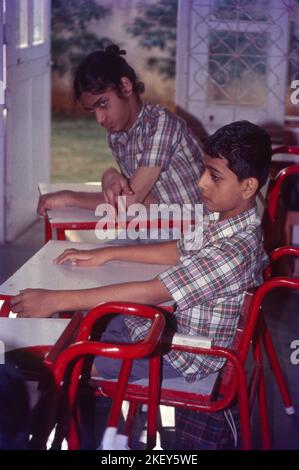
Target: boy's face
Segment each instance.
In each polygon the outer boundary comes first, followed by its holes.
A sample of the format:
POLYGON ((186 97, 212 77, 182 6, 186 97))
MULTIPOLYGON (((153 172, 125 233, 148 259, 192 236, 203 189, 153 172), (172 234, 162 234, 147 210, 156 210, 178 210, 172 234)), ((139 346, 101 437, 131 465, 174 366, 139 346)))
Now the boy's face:
POLYGON ((224 158, 213 158, 206 154, 203 159, 204 165, 204 171, 198 183, 199 188, 201 192, 202 203, 211 211, 220 213, 220 220, 232 217, 250 208, 252 204, 252 197, 255 193, 257 182, 254 178, 248 178, 240 182, 237 177, 228 167, 228 161, 224 158))
POLYGON ((81 96, 80 101, 85 110, 95 113, 97 122, 109 132, 127 131, 133 124, 136 117, 131 108, 130 103, 130 98, 124 95, 123 97, 119 97, 117 93, 114 89, 107 89, 105 92, 95 95, 89 92, 83 92, 81 96))

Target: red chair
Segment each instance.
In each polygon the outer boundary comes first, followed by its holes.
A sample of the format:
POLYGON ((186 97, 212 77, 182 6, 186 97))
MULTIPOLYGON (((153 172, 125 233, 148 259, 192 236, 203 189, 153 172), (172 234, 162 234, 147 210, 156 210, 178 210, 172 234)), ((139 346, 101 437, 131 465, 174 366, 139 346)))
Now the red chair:
MULTIPOLYGON (((160 355, 156 352, 160 346, 160 342, 165 324, 164 314, 157 308, 129 303, 125 304, 120 302, 110 302, 94 308, 82 321, 76 342, 63 351, 59 348, 52 349, 43 361, 44 368, 52 374, 47 374, 47 381, 43 380, 43 387, 44 393, 38 405, 40 415, 36 417, 36 431, 32 434, 31 449, 45 449, 48 437, 54 425, 58 421, 58 437, 55 435, 55 442, 61 443, 64 433, 64 419, 69 412, 71 417, 68 435, 69 449, 79 448, 78 428, 80 428, 80 418, 76 404, 77 390, 83 373, 84 363, 81 357, 91 355, 101 355, 107 357, 123 359, 118 381, 114 382, 115 388, 109 421, 109 426, 115 426, 118 421, 125 392, 134 359, 147 357, 153 354, 149 371, 149 380, 150 388, 153 392, 150 397, 149 408, 157 409, 159 400, 158 391, 158 384, 160 372, 160 355), (150 320, 152 324, 144 340, 134 344, 121 344, 117 345, 92 341, 87 341, 90 337, 92 328, 98 320, 105 323, 108 317, 115 314, 139 316, 150 320), (73 369, 68 389, 67 402, 61 405, 61 398, 63 394, 60 393, 64 386, 63 381, 67 381, 65 373, 68 365, 72 362, 74 357, 79 358, 73 369), (62 405, 63 409, 61 420, 57 420, 57 414, 62 405), (84 354, 81 353, 83 347, 84 354)), ((148 421, 148 432, 152 434, 155 427, 154 417, 148 421)), ((151 411, 151 416, 154 416, 155 412, 151 411)))
MULTIPOLYGON (((111 397, 114 401, 108 425, 116 426, 119 415, 122 399, 129 400, 130 406, 125 432, 129 432, 138 407, 142 403, 148 404, 148 447, 153 448, 156 440, 156 422, 158 410, 158 395, 160 404, 211 412, 225 409, 237 398, 240 411, 242 445, 243 449, 251 449, 250 410, 256 394, 258 398, 263 449, 270 449, 270 434, 267 411, 267 406, 261 349, 262 331, 259 324, 261 317, 261 306, 266 295, 275 289, 282 287, 292 289, 299 289, 299 279, 274 278, 268 280, 252 295, 247 296, 239 326, 231 350, 214 346, 209 347, 200 341, 201 346, 171 345, 172 349, 222 357, 228 360, 222 372, 206 378, 199 382, 201 390, 194 391, 178 390, 171 388, 159 387, 159 367, 158 362, 160 350, 150 358, 150 380, 148 386, 144 384, 132 383, 125 386, 129 374, 125 360, 122 368, 120 380, 123 386, 119 387, 119 382, 95 379, 88 381, 80 380, 83 357, 99 354, 108 355, 125 359, 136 357, 139 345, 121 346, 117 345, 113 347, 92 341, 87 341, 91 334, 95 323, 111 305, 105 305, 96 308, 83 320, 78 338, 80 341, 74 344, 61 353, 54 361, 49 360, 48 365, 52 372, 57 393, 61 392, 61 384, 69 365, 75 361, 68 389, 69 429, 67 433, 68 444, 70 449, 80 448, 80 424, 76 402, 78 386, 89 385, 97 394, 111 397), (253 349, 254 365, 250 381, 246 378, 245 365, 251 344, 253 349), (130 348, 132 354, 128 355, 127 348, 130 348)), ((128 313, 125 303, 122 308, 123 314, 128 313)), ((140 306, 141 310, 146 307, 140 306)))
MULTIPOLYGON (((265 234, 265 245, 269 253, 271 251, 275 248, 276 239, 272 236, 278 223, 278 219, 280 206, 281 193, 283 185, 286 181, 289 176, 294 175, 299 175, 299 165, 293 165, 285 168, 280 171, 277 175, 275 179, 272 187, 269 192, 267 200, 267 204, 266 219, 264 220, 265 234)), ((290 229, 290 223, 286 223, 286 226, 289 228, 285 230, 289 231, 290 229)), ((289 233, 287 236, 287 241, 289 244, 290 238, 289 233)), ((291 219, 292 217, 289 213, 287 218, 291 219)), ((298 212, 295 212, 297 218, 298 220, 298 212)), ((288 211, 291 213, 292 211, 288 211)))
MULTIPOLYGON (((271 336, 263 316, 260 318, 260 327, 263 341, 270 365, 280 392, 284 405, 286 414, 293 415, 295 411, 290 393, 274 347, 271 336)), ((276 248, 270 255, 270 265, 265 269, 264 274, 265 279, 273 278, 273 269, 275 266, 275 262, 285 257, 299 257, 299 247, 287 246, 276 248)))

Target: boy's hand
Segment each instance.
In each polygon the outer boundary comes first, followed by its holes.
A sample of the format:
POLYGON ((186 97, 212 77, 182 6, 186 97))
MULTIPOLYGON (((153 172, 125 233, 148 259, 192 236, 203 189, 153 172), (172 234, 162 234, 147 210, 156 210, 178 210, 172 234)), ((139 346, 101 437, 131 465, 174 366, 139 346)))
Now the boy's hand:
POLYGON ((50 193, 40 196, 38 203, 37 209, 37 213, 42 216, 45 216, 46 212, 46 210, 48 210, 65 207, 70 204, 71 196, 71 191, 63 190, 65 191, 60 191, 52 193, 50 193))
POLYGON ((132 190, 126 177, 125 177, 120 173, 114 169, 109 169, 104 173, 102 181, 102 189, 105 201, 107 203, 111 205, 117 210, 118 197, 122 195, 133 195, 134 191, 132 190))
POLYGON ((66 250, 56 258, 54 260, 54 264, 62 264, 68 261, 77 266, 88 267, 86 266, 92 267, 101 265, 105 263, 110 260, 109 254, 109 250, 103 249, 88 250, 68 249, 66 250))
POLYGON ((17 317, 24 317, 45 318, 49 317, 56 312, 56 305, 54 292, 49 291, 44 289, 24 289, 26 290, 21 290, 19 294, 11 298, 10 304, 11 306, 12 312, 17 313, 17 317))

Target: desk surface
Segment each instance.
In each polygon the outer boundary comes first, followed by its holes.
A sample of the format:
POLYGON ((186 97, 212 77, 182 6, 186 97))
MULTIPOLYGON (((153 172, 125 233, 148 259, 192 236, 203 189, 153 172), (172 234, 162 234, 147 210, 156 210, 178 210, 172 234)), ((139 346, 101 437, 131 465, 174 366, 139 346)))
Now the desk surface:
MULTIPOLYGON (((50 224, 56 226, 68 224, 93 223, 97 223, 100 217, 96 217, 94 210, 66 207, 67 208, 57 209, 47 211, 50 224)), ((97 192, 101 190, 101 183, 93 182, 88 183, 41 183, 38 185, 39 191, 41 195, 57 191, 64 190, 97 192)))
POLYGON ((43 318, 35 319, 37 318, 0 318, 0 341, 2 341, 2 349, 4 347, 1 352, 7 352, 13 350, 30 346, 51 345, 55 343, 67 326, 70 321, 69 319, 43 318))
MULTIPOLYGON (((68 248, 74 248, 74 243, 65 241, 50 241, 45 245, 13 275, 0 286, 0 297, 16 295, 21 289, 30 288, 40 288, 60 290, 67 289, 81 289, 90 288, 132 281, 143 281, 152 279, 157 275, 167 269, 167 266, 125 262, 119 261, 112 261, 100 267, 90 267, 86 268, 73 266, 69 262, 62 265, 57 265, 53 263, 53 259, 68 248)), ((100 248, 108 245, 103 243, 102 245, 89 243, 76 243, 75 247, 79 249, 85 249, 100 248)))
POLYGON ((281 162, 283 163, 284 161, 287 162, 299 163, 299 155, 282 153, 277 154, 273 155, 271 160, 274 162, 281 162))
POLYGON ((41 195, 48 193, 64 190, 79 191, 90 191, 94 192, 101 191, 101 182, 88 182, 84 183, 39 183, 38 186, 39 191, 41 195))

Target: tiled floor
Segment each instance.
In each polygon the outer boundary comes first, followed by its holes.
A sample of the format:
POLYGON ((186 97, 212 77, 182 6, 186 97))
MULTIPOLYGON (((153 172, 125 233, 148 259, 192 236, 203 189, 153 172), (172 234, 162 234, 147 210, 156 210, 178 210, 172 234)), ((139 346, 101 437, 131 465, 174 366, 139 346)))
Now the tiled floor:
MULTIPOLYGON (((277 291, 267 301, 266 307, 268 324, 285 374, 289 382, 296 410, 296 414, 290 417, 285 414, 279 393, 271 372, 267 366, 266 374, 268 405, 271 423, 274 449, 299 449, 299 365, 291 364, 291 357, 292 351, 299 361, 299 350, 297 356, 291 348, 291 344, 294 340, 298 340, 297 349, 299 344, 299 294, 290 294, 277 291)), ((13 243, 0 246, 0 283, 4 281, 13 273, 43 245, 43 224, 40 220, 13 243)), ((258 420, 254 413, 253 424, 255 446, 259 446, 258 420)), ((171 420, 171 410, 168 414, 163 411, 163 419, 171 420)), ((173 433, 169 430, 168 434, 169 442, 171 442, 173 433)))

